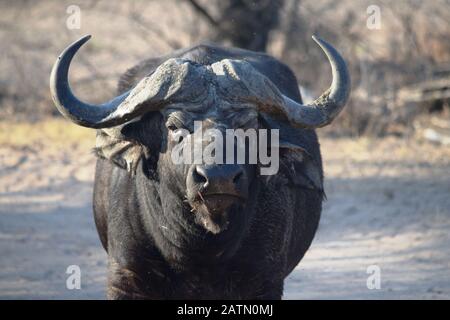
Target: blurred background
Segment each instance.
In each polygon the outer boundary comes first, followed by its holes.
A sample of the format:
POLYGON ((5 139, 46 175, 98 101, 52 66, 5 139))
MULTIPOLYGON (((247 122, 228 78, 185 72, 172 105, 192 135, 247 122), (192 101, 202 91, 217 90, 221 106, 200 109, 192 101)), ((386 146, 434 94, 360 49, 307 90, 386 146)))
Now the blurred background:
POLYGON ((326 202, 320 227, 311 249, 285 283, 285 299, 351 299, 450 298, 450 0, 416 1, 243 0, 90 1, 0 0, 0 298, 105 298, 106 256, 97 237, 91 211, 91 196, 95 159, 91 151, 95 142, 93 130, 81 128, 63 120, 52 103, 48 87, 49 73, 56 58, 67 45, 87 33, 94 37, 77 55, 71 69, 71 86, 78 96, 89 102, 102 102, 116 95, 118 76, 141 60, 207 41, 259 51, 265 51, 289 65, 296 75, 305 99, 314 98, 328 86, 331 80, 331 72, 326 58, 311 38, 314 33, 333 44, 347 61, 352 79, 351 101, 332 125, 319 130, 324 158, 326 202), (68 265, 79 265, 82 271, 82 289, 69 291, 66 286, 68 265), (372 284, 374 274, 380 277, 380 286, 372 284))

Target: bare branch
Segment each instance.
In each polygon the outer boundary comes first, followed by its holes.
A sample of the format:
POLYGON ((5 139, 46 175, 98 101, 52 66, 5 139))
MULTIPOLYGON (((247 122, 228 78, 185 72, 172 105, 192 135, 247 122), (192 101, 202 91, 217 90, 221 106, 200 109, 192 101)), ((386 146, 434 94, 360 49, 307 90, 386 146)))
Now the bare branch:
POLYGON ((220 26, 218 22, 211 16, 205 8, 198 4, 196 0, 188 0, 189 3, 191 3, 192 7, 198 12, 206 18, 213 26, 218 27, 220 26))

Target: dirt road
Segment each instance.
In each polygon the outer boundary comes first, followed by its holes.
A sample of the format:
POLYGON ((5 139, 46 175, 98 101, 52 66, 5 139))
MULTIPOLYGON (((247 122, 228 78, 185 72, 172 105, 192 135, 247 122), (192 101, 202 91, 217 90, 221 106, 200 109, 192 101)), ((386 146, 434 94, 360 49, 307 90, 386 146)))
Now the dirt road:
MULTIPOLYGON (((285 299, 347 299, 450 298, 450 148, 397 139, 386 139, 378 141, 322 138, 322 146, 326 175, 326 191, 328 199, 325 204, 322 221, 314 243, 304 259, 285 282, 285 299), (367 289, 367 268, 373 265, 380 269, 381 289, 367 289)), ((94 157, 88 148, 94 146, 91 138, 57 144, 45 140, 48 135, 32 143, 1 143, 0 152, 0 298, 46 299, 51 298, 73 299, 82 298, 103 299, 106 279, 106 256, 97 237, 91 211, 91 198, 94 167, 94 157), (69 265, 78 265, 81 269, 81 290, 66 289, 66 270, 69 265)))

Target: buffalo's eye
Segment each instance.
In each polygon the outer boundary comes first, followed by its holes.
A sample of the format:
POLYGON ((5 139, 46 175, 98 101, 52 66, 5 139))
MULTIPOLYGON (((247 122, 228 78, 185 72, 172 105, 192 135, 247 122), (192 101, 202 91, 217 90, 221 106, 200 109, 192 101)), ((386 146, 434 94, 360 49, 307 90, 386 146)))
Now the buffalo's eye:
POLYGON ((179 128, 174 124, 170 124, 168 125, 167 126, 168 130, 173 131, 177 130, 179 128))
POLYGON ((176 124, 172 123, 168 124, 167 125, 167 129, 169 130, 171 139, 172 140, 176 143, 180 143, 183 141, 184 137, 181 130, 180 129, 176 124))
POLYGON ((178 144, 181 143, 184 139, 187 133, 187 130, 178 128, 174 125, 170 127, 168 125, 168 127, 170 134, 170 139, 176 143, 178 144))

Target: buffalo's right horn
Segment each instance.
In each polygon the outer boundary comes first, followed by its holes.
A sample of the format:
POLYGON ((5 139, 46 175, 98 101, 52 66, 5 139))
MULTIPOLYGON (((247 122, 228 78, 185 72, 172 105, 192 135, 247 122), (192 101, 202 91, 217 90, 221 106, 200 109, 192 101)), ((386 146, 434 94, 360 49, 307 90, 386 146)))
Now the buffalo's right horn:
POLYGON ((96 128, 102 128, 109 127, 123 123, 123 119, 109 117, 128 96, 129 92, 123 94, 106 103, 99 105, 88 104, 79 100, 72 92, 69 85, 68 76, 68 72, 72 58, 82 45, 88 41, 92 36, 87 35, 78 40, 66 48, 57 59, 53 67, 50 78, 50 88, 53 100, 58 110, 66 117, 75 123, 85 127, 96 128))
MULTIPOLYGON (((190 64, 182 60, 169 59, 155 70, 152 74, 144 78, 131 90, 103 104, 97 105, 90 104, 80 101, 71 91, 68 80, 68 72, 72 58, 83 44, 91 38, 87 35, 67 47, 58 58, 53 67, 50 79, 50 88, 53 100, 59 111, 67 118, 79 125, 91 128, 107 128, 123 124, 141 115, 146 112, 159 110, 172 100, 176 100, 177 96, 181 95, 183 84, 196 83, 190 77, 190 64)), ((190 89, 189 85, 185 86, 190 89)))

